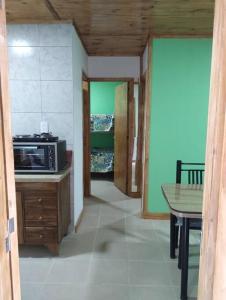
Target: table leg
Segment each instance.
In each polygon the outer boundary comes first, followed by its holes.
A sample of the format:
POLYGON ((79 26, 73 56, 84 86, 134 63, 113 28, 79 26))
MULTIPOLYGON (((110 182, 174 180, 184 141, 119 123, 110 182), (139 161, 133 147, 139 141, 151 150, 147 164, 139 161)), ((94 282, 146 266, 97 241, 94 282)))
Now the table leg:
POLYGON ((187 296, 188 276, 188 269, 189 249, 189 218, 183 218, 183 224, 181 229, 182 239, 182 245, 181 250, 182 248, 181 259, 181 300, 187 300, 187 296))
POLYGON ((172 213, 170 216, 170 257, 173 259, 177 258, 176 257, 175 251, 177 247, 178 241, 178 226, 176 226, 177 218, 172 213))

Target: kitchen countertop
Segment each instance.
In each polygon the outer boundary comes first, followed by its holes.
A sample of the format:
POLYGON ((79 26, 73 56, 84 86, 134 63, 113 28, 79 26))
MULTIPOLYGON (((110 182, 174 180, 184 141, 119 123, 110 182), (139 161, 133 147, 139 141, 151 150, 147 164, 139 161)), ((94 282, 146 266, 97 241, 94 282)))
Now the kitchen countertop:
POLYGON ((67 168, 62 171, 58 173, 52 174, 31 174, 15 174, 15 182, 59 182, 70 173, 71 169, 71 166, 68 166, 67 168))

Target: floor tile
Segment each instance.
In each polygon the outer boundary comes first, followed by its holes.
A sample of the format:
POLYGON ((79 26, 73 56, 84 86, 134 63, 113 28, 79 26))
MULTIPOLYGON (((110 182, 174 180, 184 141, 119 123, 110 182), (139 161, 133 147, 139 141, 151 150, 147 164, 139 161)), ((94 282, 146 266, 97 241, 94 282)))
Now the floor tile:
POLYGON ((118 285, 101 285, 95 286, 89 285, 91 286, 87 286, 84 300, 129 300, 129 287, 125 285, 126 286, 118 285))
POLYGON ((97 231, 96 239, 96 243, 113 242, 121 241, 125 241, 125 231, 123 227, 116 227, 112 228, 102 228, 97 231))
POLYGON ((77 233, 89 232, 99 227, 99 215, 90 215, 86 213, 84 213, 83 217, 80 224, 79 225, 77 233))
POLYGON ((125 260, 114 260, 106 259, 108 260, 100 259, 93 259, 91 263, 91 268, 89 280, 90 283, 101 284, 128 284, 128 262, 125 260))
POLYGON ((146 285, 155 286, 157 285, 168 286, 172 285, 170 278, 169 267, 167 263, 156 262, 138 261, 129 261, 129 283, 132 285, 146 285))
POLYGON ((82 283, 83 284, 88 281, 90 262, 86 260, 76 260, 70 259, 72 260, 62 259, 58 260, 56 259, 46 281, 46 283, 71 283, 78 284, 82 283))
POLYGON ((142 287, 132 286, 134 287, 130 287, 130 300, 175 300, 175 295, 174 288, 172 287, 158 286, 146 287, 142 287))
POLYGON ((108 242, 102 241, 104 242, 96 242, 94 246, 94 254, 93 254, 95 258, 108 259, 106 258, 113 259, 128 259, 128 244, 125 242, 108 242))
POLYGON ((128 248, 128 256, 129 260, 145 260, 158 262, 162 262, 164 259, 160 246, 159 247, 158 243, 149 243, 151 244, 143 243, 130 243, 130 245, 128 248))
POLYGON ((21 282, 44 283, 47 278, 49 272, 53 264, 53 260, 51 259, 40 258, 37 258, 33 259, 26 259, 20 260, 20 274, 21 282))
POLYGON ((153 229, 153 224, 151 220, 146 219, 142 219, 139 213, 135 215, 127 216, 125 220, 126 224, 126 228, 138 228, 149 229, 153 229))
POLYGON ((41 296, 42 294, 41 300, 84 300, 85 298, 85 290, 83 285, 78 285, 77 283, 71 284, 66 284, 59 283, 57 284, 45 284, 42 291, 41 296))
POLYGON ((155 232, 156 231, 152 229, 134 228, 135 227, 128 228, 127 226, 125 233, 125 238, 127 242, 132 243, 144 243, 148 244, 153 243, 151 244, 158 242, 158 238, 155 232))
POLYGON ((119 216, 121 218, 125 217, 125 213, 124 209, 113 205, 112 203, 105 203, 107 204, 102 204, 100 207, 100 215, 105 216, 119 216))
POLYGON ((99 226, 100 228, 105 227, 113 228, 116 227, 124 227, 125 229, 125 218, 120 215, 114 215, 108 216, 104 215, 100 215, 99 226))
POLYGON ((44 286, 43 284, 31 283, 22 283, 21 286, 21 296, 22 300, 42 300, 41 298, 42 290, 44 286))
POLYGON ((72 239, 63 240, 60 247, 60 257, 65 258, 67 258, 72 259, 70 258, 79 259, 89 259, 92 254, 93 250, 94 242, 96 235, 96 231, 91 231, 93 232, 88 232, 81 234, 75 234, 74 238, 72 239))

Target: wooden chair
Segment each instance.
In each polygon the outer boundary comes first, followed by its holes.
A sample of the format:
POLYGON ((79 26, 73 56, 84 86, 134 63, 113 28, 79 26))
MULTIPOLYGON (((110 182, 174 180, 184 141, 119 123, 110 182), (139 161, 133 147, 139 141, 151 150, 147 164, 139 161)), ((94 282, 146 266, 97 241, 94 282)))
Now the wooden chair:
MULTIPOLYGON (((190 184, 203 184, 204 166, 206 165, 203 163, 184 163, 180 160, 177 160, 176 167, 176 183, 180 184, 182 182, 190 184)), ((176 258, 176 248, 178 248, 178 241, 180 222, 179 218, 171 214, 170 217, 170 256, 172 259, 176 258)), ((189 229, 194 230, 201 230, 202 223, 201 220, 191 219, 189 229)), ((180 254, 179 257, 179 261, 178 265, 180 268, 180 254)), ((179 251, 179 255, 180 253, 182 251, 179 251)))

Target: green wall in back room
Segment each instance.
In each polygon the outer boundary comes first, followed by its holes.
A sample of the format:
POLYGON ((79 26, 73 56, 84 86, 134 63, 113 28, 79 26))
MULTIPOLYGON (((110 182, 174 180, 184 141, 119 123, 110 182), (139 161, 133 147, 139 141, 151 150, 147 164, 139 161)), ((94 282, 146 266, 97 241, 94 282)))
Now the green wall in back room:
POLYGON ((114 112, 115 98, 115 88, 122 83, 118 82, 91 82, 90 85, 90 92, 91 110, 91 114, 113 114, 114 112))
POLYGON ((205 158, 205 151, 208 105, 212 39, 154 39, 153 43, 151 79, 151 107, 150 130, 150 150, 149 173, 148 206, 149 211, 155 213, 167 212, 168 208, 161 192, 161 183, 175 183, 176 163, 177 158, 188 162, 204 162, 205 158))
MULTIPOLYGON (((115 90, 117 86, 121 84, 121 82, 91 82, 90 85, 90 106, 91 114, 114 114, 115 106, 115 90)), ((114 147, 114 143, 113 134, 109 133, 110 134, 96 133, 92 133, 91 136, 91 147, 105 147, 110 148, 114 147)))

